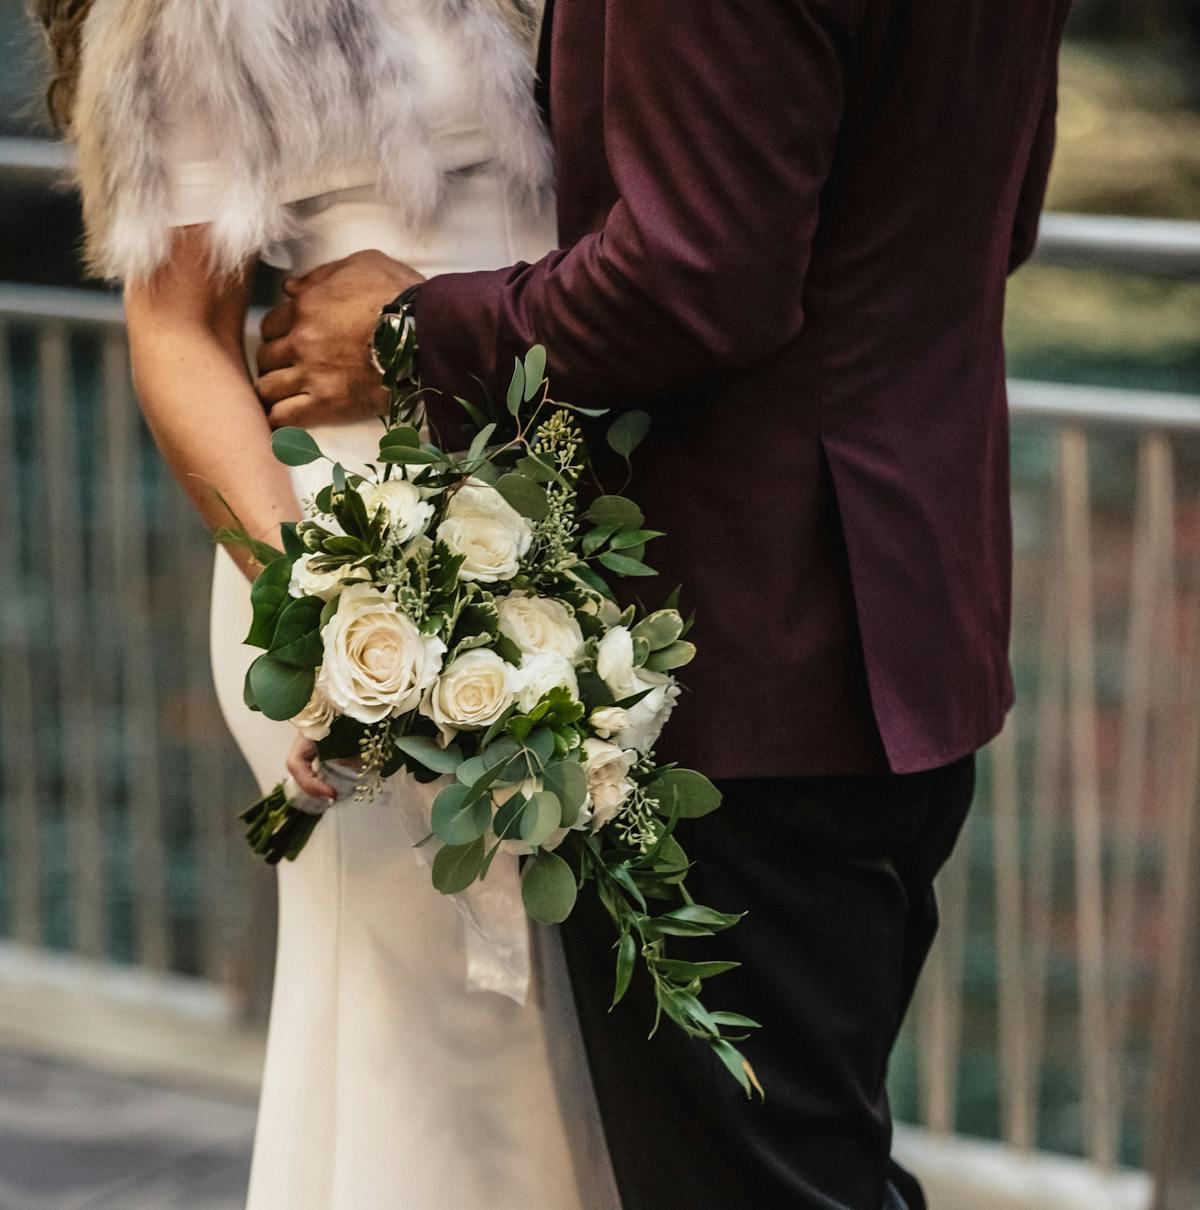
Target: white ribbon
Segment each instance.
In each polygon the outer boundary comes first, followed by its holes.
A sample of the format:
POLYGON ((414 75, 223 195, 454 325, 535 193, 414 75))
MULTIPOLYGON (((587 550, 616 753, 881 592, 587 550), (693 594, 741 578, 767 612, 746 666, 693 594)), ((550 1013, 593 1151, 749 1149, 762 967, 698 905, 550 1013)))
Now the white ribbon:
MULTIPOLYGON (((528 998, 531 967, 529 923, 522 903, 517 855, 503 851, 497 853, 484 880, 474 882, 467 890, 449 897, 463 921, 466 958, 466 983, 469 991, 490 991, 505 996, 523 1006, 528 998)), ((419 864, 431 866, 438 847, 435 841, 422 844, 430 834, 432 803, 445 780, 422 785, 409 776, 398 775, 383 784, 386 800, 379 809, 395 810, 419 864)), ((337 792, 336 799, 311 796, 302 791, 291 776, 284 779, 283 792, 288 804, 316 816, 354 796, 359 774, 358 765, 334 760, 322 763, 321 775, 337 792)), ((439 893, 430 885, 430 894, 439 893)))

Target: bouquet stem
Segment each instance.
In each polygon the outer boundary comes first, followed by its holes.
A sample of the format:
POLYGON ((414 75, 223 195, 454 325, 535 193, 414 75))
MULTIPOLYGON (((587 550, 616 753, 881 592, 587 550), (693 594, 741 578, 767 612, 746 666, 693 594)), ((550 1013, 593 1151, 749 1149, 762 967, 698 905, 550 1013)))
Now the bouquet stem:
POLYGON ((284 793, 284 786, 281 782, 268 794, 241 813, 240 818, 246 825, 246 837, 253 851, 273 865, 285 859, 294 860, 303 848, 322 816, 301 810, 289 803, 284 793))

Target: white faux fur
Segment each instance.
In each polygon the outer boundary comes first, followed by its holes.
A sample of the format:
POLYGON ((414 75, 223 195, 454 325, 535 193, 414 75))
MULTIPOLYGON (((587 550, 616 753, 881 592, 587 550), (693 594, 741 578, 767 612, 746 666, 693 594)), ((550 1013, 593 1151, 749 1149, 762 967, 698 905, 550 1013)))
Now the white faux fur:
MULTIPOLYGON (((381 188, 407 218, 418 223, 432 215, 442 184, 429 133, 437 115, 427 113, 394 3, 386 0, 97 0, 84 29, 83 58, 73 126, 88 235, 88 264, 101 276, 122 281, 144 278, 164 261, 170 242, 165 153, 165 110, 196 106, 222 134, 223 190, 227 203, 212 224, 210 239, 215 268, 230 271, 289 231, 283 183, 366 159, 377 164, 381 188)), ((517 188, 542 191, 550 180, 549 150, 532 94, 539 0, 409 0, 468 48, 496 155, 517 188)))

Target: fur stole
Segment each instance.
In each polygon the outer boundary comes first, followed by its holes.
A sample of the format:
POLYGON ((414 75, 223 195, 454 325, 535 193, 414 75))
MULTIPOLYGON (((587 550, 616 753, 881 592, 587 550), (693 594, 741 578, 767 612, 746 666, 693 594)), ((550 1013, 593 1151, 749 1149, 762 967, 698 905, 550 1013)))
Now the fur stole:
POLYGON ((538 0, 97 0, 83 31, 82 63, 73 122, 88 239, 88 265, 100 276, 124 280, 144 278, 163 262, 171 243, 165 148, 166 112, 202 111, 222 135, 222 187, 228 202, 211 226, 213 267, 228 271, 289 232, 284 182, 364 160, 378 165, 380 187, 410 222, 426 221, 435 210, 442 182, 430 133, 439 116, 426 112, 416 78, 413 49, 403 36, 403 2, 412 4, 465 46, 496 155, 515 187, 532 192, 545 190, 551 177, 548 142, 533 99, 538 0))

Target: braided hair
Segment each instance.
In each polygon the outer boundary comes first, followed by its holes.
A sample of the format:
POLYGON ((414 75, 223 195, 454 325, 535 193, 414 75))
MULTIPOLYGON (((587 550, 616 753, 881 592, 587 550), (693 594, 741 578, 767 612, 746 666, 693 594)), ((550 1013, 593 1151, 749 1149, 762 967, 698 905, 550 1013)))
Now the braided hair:
POLYGON ((63 130, 70 124, 79 72, 83 25, 95 0, 25 0, 33 17, 43 28, 51 55, 51 73, 46 95, 48 110, 57 128, 63 130))

